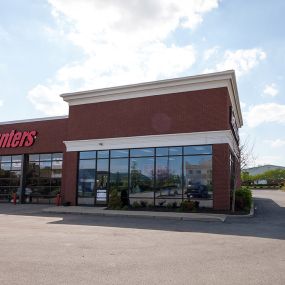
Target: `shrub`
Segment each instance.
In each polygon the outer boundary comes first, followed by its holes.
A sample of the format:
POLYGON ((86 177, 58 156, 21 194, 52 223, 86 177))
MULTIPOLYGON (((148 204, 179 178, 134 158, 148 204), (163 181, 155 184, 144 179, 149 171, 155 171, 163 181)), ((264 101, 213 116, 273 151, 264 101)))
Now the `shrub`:
POLYGON ((136 201, 135 200, 132 204, 132 208, 140 208, 141 207, 140 203, 139 203, 136 201))
POLYGON ((122 206, 125 207, 123 206, 128 206, 129 204, 129 199, 127 189, 126 191, 125 189, 121 191, 121 198, 122 206))
POLYGON ((143 208, 147 207, 147 202, 142 200, 141 202, 140 200, 140 206, 143 208))
POLYGON ((177 202, 173 202, 172 204, 172 208, 176 209, 178 206, 177 207, 177 202))
POLYGON ((235 208, 236 210, 240 210, 249 211, 251 207, 252 201, 252 195, 251 190, 247 187, 241 187, 241 188, 235 191, 235 208))
POLYGON ((197 201, 186 200, 182 202, 180 206, 181 210, 184 211, 194 211, 198 209, 199 207, 199 202, 197 201))
POLYGON ((173 203, 168 203, 166 206, 166 208, 171 209, 173 207, 173 203))
POLYGON ((152 209, 154 208, 154 204, 151 203, 147 205, 147 208, 152 209))
POLYGON ((117 190, 112 190, 110 194, 109 199, 108 207, 111 209, 120 209, 122 206, 121 198, 120 197, 117 190))

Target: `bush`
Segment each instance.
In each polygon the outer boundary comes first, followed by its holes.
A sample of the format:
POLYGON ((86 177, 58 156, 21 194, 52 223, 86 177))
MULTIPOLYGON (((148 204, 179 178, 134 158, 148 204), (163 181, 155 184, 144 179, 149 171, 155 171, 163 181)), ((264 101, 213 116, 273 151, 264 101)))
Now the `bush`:
POLYGON ((148 204, 147 203, 146 201, 140 201, 140 205, 142 208, 146 208, 148 204))
POLYGON ((168 203, 166 206, 166 208, 170 209, 173 208, 173 204, 172 203, 168 203))
POLYGON ((194 211, 198 209, 199 207, 199 202, 197 201, 186 200, 182 202, 180 206, 181 210, 184 211, 194 211))
POLYGON ((111 209, 120 209, 122 206, 121 198, 120 197, 117 190, 112 190, 110 194, 109 199, 108 207, 111 209))
POLYGON ((127 206, 129 206, 129 199, 127 189, 126 191, 125 189, 121 191, 121 197, 122 207, 127 206))
POLYGON ((178 207, 177 202, 173 202, 172 204, 172 208, 175 209, 178 207))
POLYGON ((149 209, 153 209, 154 208, 154 204, 151 203, 147 205, 148 210, 149 209))
POLYGON ((251 207, 252 201, 252 195, 251 190, 247 187, 241 187, 241 188, 235 191, 235 208, 236 210, 249 211, 251 207))
POLYGON ((133 207, 131 208, 140 208, 141 207, 140 203, 139 203, 136 201, 134 201, 131 206, 133 207))

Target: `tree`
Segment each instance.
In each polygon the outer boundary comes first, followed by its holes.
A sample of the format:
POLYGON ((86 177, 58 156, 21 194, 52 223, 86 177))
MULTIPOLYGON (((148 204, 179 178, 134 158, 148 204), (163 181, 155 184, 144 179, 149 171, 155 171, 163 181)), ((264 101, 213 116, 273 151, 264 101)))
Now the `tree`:
MULTIPOLYGON (((237 163, 234 163, 234 172, 237 173, 241 170, 241 173, 246 172, 244 171, 250 164, 254 164, 256 157, 254 154, 254 143, 251 142, 249 136, 247 136, 243 141, 239 143, 239 152, 237 158, 237 163)), ((234 180, 234 184, 233 191, 232 196, 233 194, 232 201, 232 212, 235 212, 235 191, 237 187, 237 179, 235 174, 234 180)))
POLYGON ((275 169, 273 170, 269 170, 261 174, 254 176, 255 180, 266 180, 267 182, 267 184, 277 184, 279 185, 284 184, 285 180, 285 169, 275 169))
POLYGON ((249 136, 247 136, 241 143, 240 141, 239 150, 240 154, 239 155, 240 168, 242 172, 250 165, 254 164, 256 160, 256 157, 254 153, 254 142, 251 142, 249 136))
POLYGON ((255 178, 255 177, 249 174, 250 173, 246 171, 242 171, 241 174, 241 178, 243 185, 247 185, 248 186, 252 184, 254 182, 255 178))

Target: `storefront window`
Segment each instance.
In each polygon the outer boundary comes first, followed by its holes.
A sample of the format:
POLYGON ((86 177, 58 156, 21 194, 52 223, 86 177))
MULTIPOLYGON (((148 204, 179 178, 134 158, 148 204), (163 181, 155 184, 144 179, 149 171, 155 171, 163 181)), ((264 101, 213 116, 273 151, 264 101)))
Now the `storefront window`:
POLYGON ((127 149, 123 149, 119 150, 111 150, 111 158, 119 158, 128 157, 129 155, 129 150, 127 149))
POLYGON ((97 154, 97 158, 109 158, 109 150, 101 150, 103 151, 98 151, 97 154))
POLYGON ((117 190, 118 192, 125 191, 126 195, 128 192, 128 161, 130 161, 126 158, 118 158, 114 159, 111 159, 110 166, 110 190, 117 190))
POLYGON ((195 155, 208 154, 212 154, 212 146, 210 145, 203 145, 201 146, 188 146, 184 147, 184 155, 195 155))
POLYGON ((96 159, 96 151, 83 151, 85 152, 80 152, 80 160, 83 159, 96 159))
POLYGON ((182 200, 182 156, 168 156, 164 157, 156 157, 156 181, 155 204, 161 206, 166 205, 170 203, 175 203, 179 205, 182 200))
POLYGON ((18 155, 13 155, 11 156, 0 156, 0 201, 7 201, 5 202, 11 201, 12 197, 12 194, 17 192, 19 189, 21 181, 22 156, 18 155))
POLYGON ((51 153, 49 154, 32 154, 28 156, 28 165, 26 175, 26 183, 25 196, 26 202, 37 203, 52 203, 54 198, 60 191, 61 187, 62 165, 62 161, 63 157, 62 153, 51 153))
POLYGON ((196 155, 194 156, 185 156, 184 159, 185 194, 187 198, 195 200, 199 200, 201 205, 200 206, 208 207, 212 206, 213 193, 212 186, 212 155, 196 155))
POLYGON ((145 158, 131 158, 130 161, 130 194, 129 192, 130 203, 138 202, 139 204, 142 200, 148 204, 153 204, 154 192, 154 158, 147 157, 145 158))
POLYGON ((111 190, 127 193, 131 204, 136 203, 147 205, 166 206, 175 204, 178 206, 185 199, 199 200, 201 206, 212 207, 213 192, 212 189, 212 145, 203 145, 201 146, 181 146, 116 150, 93 151, 80 152, 78 191, 78 203, 82 204, 82 197, 91 197, 90 202, 84 204, 93 204, 98 202, 97 197, 97 191, 101 195, 99 201, 103 201, 103 194, 108 196, 111 190))
POLYGON ((133 157, 139 157, 150 156, 154 156, 154 148, 144 148, 142 149, 131 149, 130 152, 130 156, 133 157))
MULTIPOLYGON (((95 177, 96 161, 95 159, 92 159, 88 160, 80 160, 79 164, 78 185, 78 203, 81 204, 91 205, 94 204, 94 193, 95 177)), ((83 156, 86 157, 88 156, 83 156)))

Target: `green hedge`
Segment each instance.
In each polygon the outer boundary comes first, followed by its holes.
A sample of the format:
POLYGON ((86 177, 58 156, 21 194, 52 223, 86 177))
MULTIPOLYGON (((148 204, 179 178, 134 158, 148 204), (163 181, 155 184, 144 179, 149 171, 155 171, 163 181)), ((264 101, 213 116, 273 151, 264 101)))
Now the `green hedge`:
POLYGON ((109 199, 108 208, 117 210, 121 209, 122 205, 121 199, 117 190, 112 190, 110 194, 109 199))
POLYGON ((235 191, 235 209, 238 210, 245 211, 249 211, 251 207, 252 201, 252 194, 251 190, 247 187, 241 187, 241 188, 235 191))

